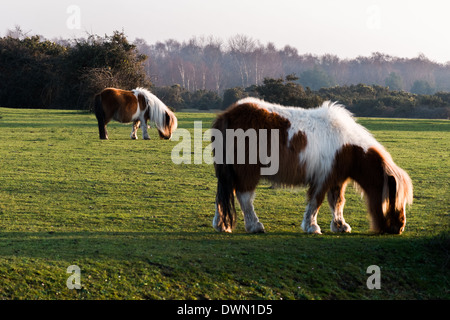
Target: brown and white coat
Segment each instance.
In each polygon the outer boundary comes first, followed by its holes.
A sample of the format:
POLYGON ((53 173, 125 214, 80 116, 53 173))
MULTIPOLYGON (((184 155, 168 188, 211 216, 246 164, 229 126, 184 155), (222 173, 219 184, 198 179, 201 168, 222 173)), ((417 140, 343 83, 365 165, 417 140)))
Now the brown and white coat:
POLYGON ((107 88, 95 96, 95 112, 98 123, 100 139, 108 139, 106 125, 113 119, 122 123, 133 123, 131 135, 131 139, 137 139, 137 131, 140 125, 143 135, 143 139, 149 140, 149 135, 147 129, 147 121, 153 121, 156 125, 159 135, 161 139, 170 139, 174 130, 177 128, 177 119, 173 112, 158 98, 145 88, 137 88, 131 91, 114 88, 107 88))
MULTIPOLYGON (((237 102, 217 117, 213 125, 214 129, 220 130, 223 134, 230 129, 278 130, 279 138, 279 168, 276 174, 263 177, 276 184, 293 186, 308 185, 308 202, 301 227, 304 231, 310 233, 322 233, 317 221, 318 211, 326 195, 332 212, 331 231, 336 232, 350 232, 351 228, 345 221, 343 214, 345 188, 351 179, 360 186, 365 196, 374 231, 384 233, 403 233, 406 221, 405 205, 412 203, 413 190, 411 181, 407 173, 396 165, 387 151, 366 129, 357 123, 349 112, 342 106, 335 103, 326 102, 316 109, 306 109, 276 105, 254 98, 247 98, 237 102)), ((264 227, 256 215, 253 205, 256 187, 262 177, 260 169, 265 166, 259 162, 255 164, 229 164, 215 162, 215 169, 218 182, 216 201, 216 211, 212 226, 218 231, 231 232, 235 225, 234 195, 236 195, 244 215, 245 227, 248 232, 264 232, 264 227)), ((269 145, 266 150, 272 150, 269 145)))

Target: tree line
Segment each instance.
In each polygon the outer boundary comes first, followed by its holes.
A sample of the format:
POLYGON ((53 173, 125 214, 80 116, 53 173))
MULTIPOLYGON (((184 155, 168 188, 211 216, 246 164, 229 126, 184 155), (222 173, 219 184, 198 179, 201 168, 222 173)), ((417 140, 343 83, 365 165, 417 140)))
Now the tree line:
POLYGON ((238 35, 225 41, 212 37, 193 38, 185 42, 170 40, 149 45, 142 38, 130 43, 124 33, 116 31, 110 36, 90 35, 86 38, 50 41, 41 36, 28 36, 18 28, 0 39, 0 106, 13 107, 91 109, 93 95, 108 86, 130 89, 139 86, 149 87, 170 106, 177 110, 189 108, 204 109, 223 109, 240 97, 249 96, 261 97, 269 101, 295 106, 312 107, 325 100, 339 100, 359 115, 432 117, 449 118, 450 64, 439 64, 431 61, 422 55, 412 59, 399 58, 377 53, 370 56, 347 60, 331 55, 317 56, 309 54, 300 55, 294 47, 286 46, 280 50, 270 43, 263 45, 258 41, 243 35, 238 35))
POLYGON ((92 104, 93 95, 106 87, 112 87, 133 88, 139 86, 151 87, 151 82, 145 72, 142 64, 148 57, 137 51, 136 46, 128 41, 124 33, 115 32, 110 36, 101 37, 92 35, 86 38, 58 42, 47 40, 40 36, 36 35, 30 37, 19 34, 15 36, 9 35, 0 39, 0 106, 7 107, 89 109, 92 104))
POLYGON ((450 115, 450 92, 438 92, 432 95, 416 94, 404 91, 394 91, 385 86, 360 84, 345 86, 337 86, 316 90, 306 89, 295 81, 299 79, 294 75, 288 75, 287 77, 274 79, 270 78, 265 78, 260 86, 254 85, 246 88, 238 87, 226 90, 223 99, 223 107, 228 106, 238 100, 250 96, 262 98, 267 101, 292 106, 307 108, 314 108, 326 100, 335 101, 345 105, 349 110, 357 116, 365 116, 415 118, 439 118, 448 119, 450 115))
POLYGON ((450 91, 450 60, 446 65, 430 61, 423 53, 414 58, 400 58, 376 52, 367 57, 360 56, 354 59, 341 59, 335 55, 327 54, 321 56, 309 54, 299 54, 297 49, 288 45, 278 50, 273 43, 263 44, 253 38, 243 35, 237 35, 225 41, 219 38, 209 37, 193 37, 187 41, 181 42, 172 39, 148 45, 144 39, 138 39, 134 42, 140 52, 150 57, 144 64, 147 71, 156 86, 167 86, 177 83, 189 91, 202 90, 209 90, 221 93, 226 89, 239 86, 245 88, 251 85, 261 85, 265 78, 274 78, 285 77, 290 74, 297 74, 298 83, 313 90, 318 90, 323 87, 343 86, 362 83, 370 85, 388 86, 391 90, 412 92, 418 94, 431 94, 441 91, 450 91))

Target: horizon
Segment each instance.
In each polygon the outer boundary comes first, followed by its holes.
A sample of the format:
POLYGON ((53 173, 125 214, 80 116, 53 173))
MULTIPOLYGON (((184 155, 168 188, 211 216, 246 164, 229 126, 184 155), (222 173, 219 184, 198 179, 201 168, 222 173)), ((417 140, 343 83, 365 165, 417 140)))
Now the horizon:
POLYGON ((312 3, 304 3, 286 0, 272 1, 248 1, 228 0, 228 2, 196 0, 187 1, 169 0, 163 3, 152 1, 141 3, 132 0, 125 7, 115 0, 106 2, 102 1, 90 2, 84 0, 55 2, 47 0, 37 2, 29 1, 10 1, 0 4, 0 36, 4 36, 18 25, 25 34, 40 35, 50 40, 82 38, 89 34, 101 35, 111 35, 115 31, 123 31, 131 43, 140 38, 150 45, 172 39, 181 43, 191 39, 211 36, 226 41, 238 34, 243 34, 265 45, 272 43, 278 51, 287 46, 297 49, 299 55, 310 55, 321 56, 330 54, 343 60, 369 56, 377 52, 390 56, 410 59, 424 56, 431 61, 441 64, 450 64, 450 49, 446 41, 442 37, 442 31, 450 29, 450 22, 445 16, 450 8, 450 4, 432 0, 425 6, 419 1, 362 1, 350 0, 339 2, 322 0, 312 3))

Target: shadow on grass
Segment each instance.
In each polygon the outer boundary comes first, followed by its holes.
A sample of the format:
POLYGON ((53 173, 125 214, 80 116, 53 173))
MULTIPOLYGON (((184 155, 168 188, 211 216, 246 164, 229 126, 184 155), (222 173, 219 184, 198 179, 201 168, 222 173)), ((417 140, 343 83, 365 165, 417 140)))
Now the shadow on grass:
POLYGON ((243 233, 226 234, 212 232, 0 232, 0 256, 17 256, 56 259, 71 259, 83 257, 105 256, 114 259, 138 259, 150 254, 154 256, 160 254, 162 258, 174 256, 181 259, 184 254, 195 255, 211 255, 218 256, 232 255, 236 252, 244 252, 248 255, 265 254, 259 258, 268 262, 275 257, 282 258, 296 259, 296 255, 302 256, 307 255, 315 258, 315 260, 350 259, 349 262, 360 259, 369 260, 373 257, 379 257, 385 260, 397 261, 403 257, 408 260, 417 260, 424 263, 430 254, 442 262, 433 261, 447 269, 450 249, 450 232, 443 232, 436 236, 429 237, 411 238, 406 236, 367 234, 357 234, 353 233, 338 235, 331 233, 325 233, 321 235, 311 235, 303 233, 273 232, 258 235, 243 233))
POLYGON ((277 232, 255 235, 241 233, 225 234, 210 232, 29 232, 0 232, 0 267, 18 259, 33 268, 36 261, 65 265, 78 264, 84 270, 106 270, 110 273, 126 268, 125 274, 142 274, 156 272, 162 277, 160 281, 195 288, 195 295, 201 297, 206 291, 211 297, 218 282, 223 291, 219 295, 223 298, 230 296, 229 290, 234 290, 246 296, 243 292, 251 291, 250 298, 277 298, 277 293, 288 299, 318 298, 322 299, 351 298, 399 299, 410 298, 449 298, 447 275, 449 266, 449 233, 445 232, 433 237, 409 238, 404 236, 354 235, 309 235, 302 233, 277 232), (366 268, 371 265, 377 265, 381 268, 383 292, 368 291, 366 287, 366 268))

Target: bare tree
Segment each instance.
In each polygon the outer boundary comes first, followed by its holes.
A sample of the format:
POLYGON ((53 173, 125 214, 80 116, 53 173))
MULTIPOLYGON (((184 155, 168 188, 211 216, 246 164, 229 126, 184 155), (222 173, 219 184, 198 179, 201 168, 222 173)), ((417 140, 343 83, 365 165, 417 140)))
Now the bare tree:
POLYGON ((228 40, 228 44, 231 56, 233 57, 238 67, 241 79, 241 83, 243 87, 247 87, 251 84, 250 79, 250 65, 251 55, 255 49, 257 42, 252 38, 242 34, 238 34, 228 40))
POLYGON ((227 89, 238 86, 245 87, 252 85, 261 85, 265 78, 277 78, 292 74, 299 76, 303 73, 313 70, 321 70, 331 81, 325 82, 331 85, 348 85, 362 83, 379 85, 384 86, 389 75, 393 72, 402 78, 403 90, 410 90, 415 81, 424 80, 437 89, 450 91, 450 72, 449 67, 429 60, 423 54, 411 59, 395 57, 377 52, 369 56, 360 56, 354 59, 342 59, 332 54, 327 54, 320 56, 308 53, 299 53, 298 49, 287 45, 281 49, 277 49, 273 43, 262 44, 251 37, 242 34, 238 34, 224 41, 211 36, 205 37, 194 37, 181 43, 172 39, 150 45, 138 39, 137 47, 150 58, 144 64, 146 72, 156 86, 169 86, 176 84, 189 90, 210 90, 220 93, 227 89))

